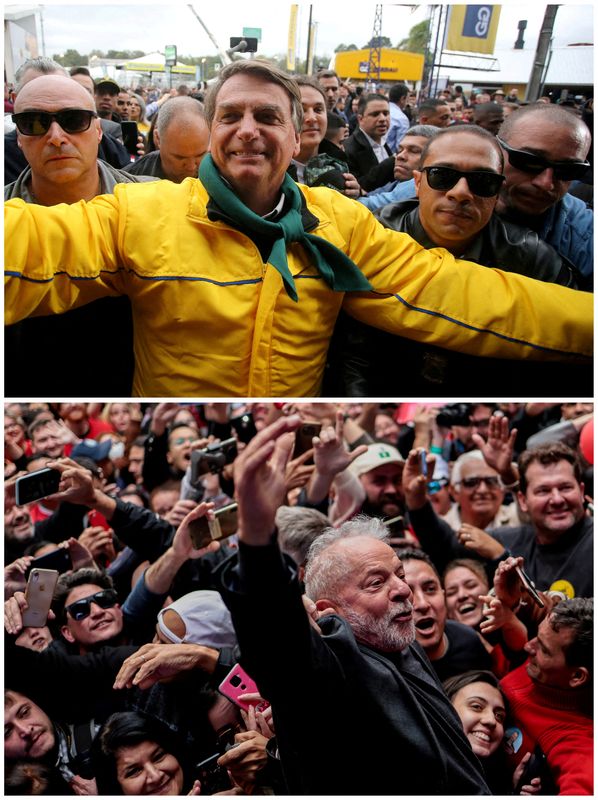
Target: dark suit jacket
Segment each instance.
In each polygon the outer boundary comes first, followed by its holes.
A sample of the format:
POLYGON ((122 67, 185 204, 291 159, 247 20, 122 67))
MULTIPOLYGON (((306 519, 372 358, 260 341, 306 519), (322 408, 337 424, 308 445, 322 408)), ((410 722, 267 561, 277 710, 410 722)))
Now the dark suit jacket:
POLYGON ((357 179, 363 189, 369 191, 383 186, 394 179, 394 157, 389 148, 384 146, 390 157, 379 163, 371 146, 362 130, 358 128, 343 143, 349 166, 349 170, 357 179))

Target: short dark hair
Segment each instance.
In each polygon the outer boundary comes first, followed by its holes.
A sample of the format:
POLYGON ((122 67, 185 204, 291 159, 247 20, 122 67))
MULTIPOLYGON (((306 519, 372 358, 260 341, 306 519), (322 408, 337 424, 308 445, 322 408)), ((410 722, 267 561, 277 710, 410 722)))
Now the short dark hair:
POLYGON ((495 136, 488 131, 476 125, 459 125, 446 128, 439 129, 437 134, 428 140, 424 146, 421 155, 419 164, 420 168, 424 163, 430 148, 435 142, 443 136, 454 135, 462 136, 467 134, 479 137, 491 142, 497 154, 500 166, 499 172, 503 173, 504 165, 504 155, 500 146, 497 141, 495 136))
POLYGON ((29 426, 27 432, 27 438, 33 441, 33 436, 36 431, 54 422, 54 420, 44 418, 42 419, 34 419, 32 423, 29 426))
POLYGON ((340 89, 341 81, 339 76, 334 70, 328 69, 323 69, 318 72, 316 76, 318 80, 321 78, 331 78, 333 77, 337 79, 339 87, 340 89))
POLYGON ((376 93, 364 93, 360 96, 357 108, 357 115, 363 115, 367 106, 370 102, 377 101, 382 101, 389 102, 386 98, 376 93))
MULTIPOLYGON (((470 670, 463 673, 452 676, 444 681, 442 686, 450 701, 464 687, 476 682, 484 682, 492 686, 500 691, 499 679, 490 670, 470 670)), ((506 704, 506 699, 503 694, 503 698, 506 704)))
POLYGON ((527 490, 528 485, 526 476, 528 468, 534 463, 538 463, 544 466, 548 465, 555 464, 561 461, 565 461, 571 464, 573 468, 574 476, 578 483, 582 482, 583 473, 581 463, 579 457, 576 452, 566 445, 560 442, 547 443, 524 451, 520 456, 518 461, 520 490, 524 495, 527 490))
POLYGON ((115 589, 112 578, 104 571, 96 568, 84 567, 72 572, 64 574, 59 577, 52 601, 52 609, 56 616, 56 624, 59 626, 64 623, 66 619, 65 606, 66 600, 68 595, 73 588, 86 584, 94 584, 104 589, 115 589))
POLYGON ((429 565, 433 570, 441 584, 440 575, 436 567, 427 553, 418 548, 413 547, 397 548, 397 554, 402 563, 409 560, 414 560, 421 561, 429 565))
POLYGON ((71 77, 75 75, 84 75, 90 77, 92 76, 88 68, 84 66, 79 67, 73 67, 69 70, 69 74, 71 77))
POLYGON ((568 666, 575 667, 583 666, 593 673, 593 598, 573 598, 559 602, 552 610, 548 617, 548 621, 553 630, 557 633, 561 628, 572 630, 575 634, 575 638, 565 650, 565 659, 568 666))
POLYGON ((448 105, 447 99, 428 98, 428 99, 423 100, 417 108, 417 113, 418 117, 423 112, 434 112, 438 107, 448 105))
POLYGON ((98 791, 99 795, 123 795, 124 793, 117 777, 116 760, 117 751, 122 747, 133 746, 147 741, 154 742, 176 758, 183 769, 184 774, 189 770, 189 758, 182 740, 166 724, 151 716, 135 711, 126 711, 112 714, 101 728, 94 740, 91 751, 98 791))
POLYGON ((305 86, 313 88, 321 94, 324 101, 326 104, 327 99, 324 91, 321 85, 314 77, 311 76, 299 75, 294 76, 296 82, 301 89, 301 86, 305 86))
POLYGON ((327 133, 333 133, 343 128, 347 127, 347 122, 341 117, 337 114, 332 112, 327 112, 327 133))
POLYGON ((408 95, 410 91, 406 84, 402 83, 398 83, 392 85, 389 90, 388 95, 389 101, 396 103, 400 101, 404 97, 408 95))

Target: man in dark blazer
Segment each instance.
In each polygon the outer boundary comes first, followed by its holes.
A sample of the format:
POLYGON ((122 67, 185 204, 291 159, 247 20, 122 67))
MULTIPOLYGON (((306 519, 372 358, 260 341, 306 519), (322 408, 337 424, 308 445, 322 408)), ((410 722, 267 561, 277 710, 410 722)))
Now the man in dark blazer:
POLYGON ((385 145, 385 138, 390 126, 389 101, 377 94, 362 94, 357 109, 358 128, 345 140, 344 145, 349 164, 349 169, 366 192, 380 187, 393 180, 394 158, 390 149, 385 145))

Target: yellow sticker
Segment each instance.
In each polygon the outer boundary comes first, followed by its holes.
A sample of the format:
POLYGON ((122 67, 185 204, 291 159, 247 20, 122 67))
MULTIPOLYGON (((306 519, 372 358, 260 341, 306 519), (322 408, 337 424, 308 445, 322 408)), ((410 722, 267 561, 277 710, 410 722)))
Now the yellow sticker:
POLYGON ((575 596, 575 592, 574 588, 571 583, 566 580, 562 579, 554 582, 550 587, 549 591, 556 591, 564 593, 568 599, 573 599, 575 596))

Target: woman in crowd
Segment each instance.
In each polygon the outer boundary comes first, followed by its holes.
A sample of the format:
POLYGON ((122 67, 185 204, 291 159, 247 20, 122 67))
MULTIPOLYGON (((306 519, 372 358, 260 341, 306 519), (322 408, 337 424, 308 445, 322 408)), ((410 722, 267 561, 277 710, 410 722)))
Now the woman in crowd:
POLYGON ((326 98, 318 83, 313 79, 299 76, 297 80, 299 84, 304 115, 303 124, 300 136, 300 151, 292 163, 290 171, 298 182, 313 186, 321 185, 337 189, 350 197, 356 198, 360 196, 361 190, 355 177, 348 172, 348 167, 345 162, 320 151, 320 146, 325 136, 327 128, 327 107, 326 98))
POLYGON ((130 94, 131 104, 129 114, 129 119, 136 122, 140 133, 145 134, 149 131, 150 125, 146 118, 146 106, 144 100, 140 95, 133 93, 130 94))
POLYGON ((199 782, 192 783, 189 757, 182 745, 171 731, 156 720, 136 712, 120 712, 110 716, 94 740, 94 762, 99 795, 163 795, 200 794, 199 782))
MULTIPOLYGON (((531 754, 525 754, 519 762, 515 772, 511 775, 503 745, 507 715, 506 700, 500 691, 498 679, 492 672, 481 670, 467 672, 450 678, 442 684, 461 720, 464 732, 474 751, 482 763, 488 785, 494 794, 511 794, 518 785, 531 754)), ((540 793, 540 777, 533 777, 530 783, 521 787, 519 794, 527 795, 540 793)))

